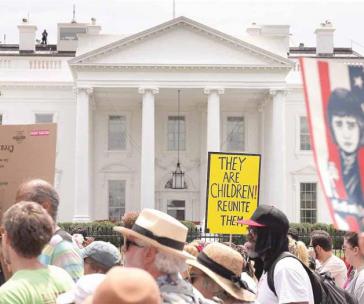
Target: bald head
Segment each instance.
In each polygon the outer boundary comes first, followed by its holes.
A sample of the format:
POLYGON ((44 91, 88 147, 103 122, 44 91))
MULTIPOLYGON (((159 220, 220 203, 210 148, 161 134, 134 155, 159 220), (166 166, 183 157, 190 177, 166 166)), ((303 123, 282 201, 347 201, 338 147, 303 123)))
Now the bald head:
POLYGON ((56 221, 57 214, 59 202, 59 197, 56 191, 51 184, 43 180, 39 179, 34 179, 21 184, 19 187, 16 194, 16 202, 25 201, 32 201, 37 203, 43 206, 47 211, 53 219, 55 223, 56 221))

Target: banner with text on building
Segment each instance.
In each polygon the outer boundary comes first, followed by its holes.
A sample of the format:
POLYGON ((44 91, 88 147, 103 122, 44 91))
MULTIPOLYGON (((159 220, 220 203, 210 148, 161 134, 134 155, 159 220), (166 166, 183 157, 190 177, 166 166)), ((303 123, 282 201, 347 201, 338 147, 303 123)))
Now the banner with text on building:
POLYGON ((343 62, 336 62, 328 60, 319 60, 302 58, 300 62, 304 84, 304 88, 311 139, 317 169, 333 223, 339 230, 364 231, 364 70, 362 65, 355 64, 351 65, 343 62))
POLYGON ((206 227, 210 233, 233 234, 245 234, 247 231, 247 227, 238 223, 239 219, 249 219, 257 208, 259 199, 260 163, 261 155, 253 154, 241 154, 213 152, 209 152, 208 157, 207 190, 206 223, 206 227))

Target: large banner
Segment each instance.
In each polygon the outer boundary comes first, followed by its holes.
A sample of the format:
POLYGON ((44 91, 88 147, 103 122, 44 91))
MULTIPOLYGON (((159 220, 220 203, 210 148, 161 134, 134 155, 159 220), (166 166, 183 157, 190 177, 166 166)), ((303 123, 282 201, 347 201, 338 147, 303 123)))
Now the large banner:
POLYGON ((338 229, 355 231, 364 230, 364 199, 363 195, 364 183, 364 79, 363 67, 332 62, 305 58, 300 61, 302 71, 310 131, 316 164, 333 222, 338 229))
POLYGON ((56 140, 57 128, 56 124, 36 124, 32 125, 4 125, 0 126, 0 217, 5 210, 15 202, 15 197, 18 186, 25 181, 34 178, 41 178, 53 184, 55 173, 56 145, 56 140))
POLYGON ((247 234, 247 226, 237 222, 242 219, 249 219, 257 208, 259 200, 260 161, 260 155, 252 154, 239 154, 227 153, 209 152, 208 157, 207 196, 206 219, 206 228, 210 233, 231 234, 247 234))

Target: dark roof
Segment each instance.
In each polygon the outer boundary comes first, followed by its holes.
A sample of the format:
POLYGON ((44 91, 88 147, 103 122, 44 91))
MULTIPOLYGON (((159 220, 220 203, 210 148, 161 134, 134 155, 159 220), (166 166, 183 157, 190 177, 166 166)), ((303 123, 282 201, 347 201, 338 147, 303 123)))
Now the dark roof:
MULTIPOLYGON (((76 52, 72 51, 67 51, 57 52, 57 44, 50 44, 46 45, 38 44, 37 43, 35 52, 29 52, 25 51, 23 52, 19 52, 19 44, 0 44, 0 55, 13 56, 42 56, 65 57, 74 57, 76 52)), ((344 58, 363 58, 363 56, 355 51, 351 48, 345 47, 336 47, 333 54, 322 54, 316 55, 316 47, 310 47, 300 46, 298 47, 290 47, 289 50, 288 57, 294 58, 298 56, 321 57, 325 58, 329 57, 344 58)))
POLYGON ((0 42, 0 55, 13 56, 41 56, 64 57, 72 57, 76 56, 74 51, 60 52, 57 51, 57 45, 55 44, 41 45, 43 44, 36 44, 35 48, 35 52, 29 51, 20 51, 19 53, 19 45, 17 44, 1 44, 0 42))
POLYGON ((326 57, 347 58, 362 58, 363 56, 355 51, 351 48, 347 47, 335 47, 334 50, 333 54, 320 54, 316 55, 316 47, 310 47, 301 46, 297 47, 290 47, 289 50, 289 57, 302 56, 319 57, 323 57, 328 58, 326 57))

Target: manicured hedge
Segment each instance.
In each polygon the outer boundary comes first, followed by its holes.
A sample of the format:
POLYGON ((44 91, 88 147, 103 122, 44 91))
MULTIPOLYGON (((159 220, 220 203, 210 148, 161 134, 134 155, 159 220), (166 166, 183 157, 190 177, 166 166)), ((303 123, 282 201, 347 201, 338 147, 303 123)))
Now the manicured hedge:
MULTIPOLYGON (((92 221, 94 222, 78 223, 70 223, 72 222, 58 223, 62 228, 72 234, 84 230, 87 236, 91 236, 98 240, 108 241, 117 246, 122 245, 122 236, 118 233, 113 231, 113 226, 124 226, 123 222, 118 223, 107 221, 92 221)), ((331 225, 319 223, 313 224, 291 223, 290 227, 297 229, 299 235, 299 239, 306 243, 307 246, 310 241, 310 233, 314 230, 325 230, 332 236, 335 249, 341 249, 345 232, 337 230, 331 225)), ((201 228, 193 222, 189 221, 181 221, 189 229, 188 234, 188 241, 192 241, 194 239, 204 239, 207 241, 223 241, 225 242, 229 240, 229 235, 213 235, 204 233, 203 229, 201 228)), ((237 244, 242 244, 246 241, 246 237, 242 235, 233 235, 233 242, 237 244)))
POLYGON ((315 230, 323 230, 328 232, 331 236, 333 240, 333 245, 334 249, 341 249, 343 244, 343 236, 345 235, 345 231, 336 230, 333 225, 329 224, 318 223, 314 224, 292 223, 289 225, 293 228, 297 229, 297 230, 299 234, 299 239, 303 241, 306 245, 309 245, 311 232, 315 230))
POLYGON ((107 241, 112 243, 119 248, 122 243, 122 236, 118 233, 113 231, 113 226, 120 226, 122 223, 116 223, 108 221, 95 221, 91 222, 83 222, 75 223, 71 222, 59 223, 59 226, 71 234, 85 232, 86 236, 95 238, 95 240, 100 240, 107 241))

